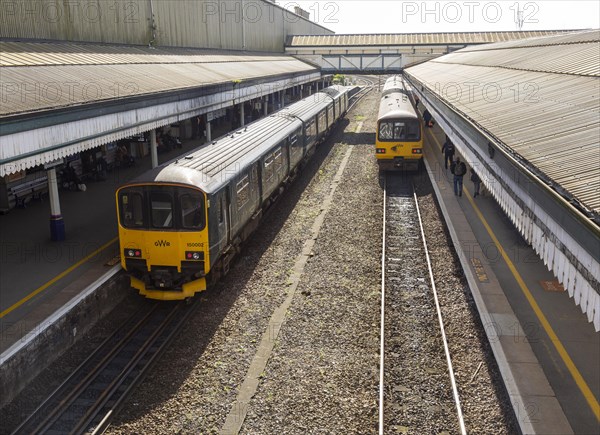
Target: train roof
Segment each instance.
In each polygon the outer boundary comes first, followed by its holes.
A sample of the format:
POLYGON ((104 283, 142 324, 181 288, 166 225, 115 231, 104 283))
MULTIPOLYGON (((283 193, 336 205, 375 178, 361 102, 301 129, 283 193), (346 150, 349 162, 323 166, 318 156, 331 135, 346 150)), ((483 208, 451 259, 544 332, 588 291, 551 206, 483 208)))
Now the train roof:
POLYGON ((306 98, 277 112, 281 116, 288 116, 300 118, 304 122, 310 119, 346 92, 347 92, 347 88, 343 86, 335 85, 325 89, 306 98))
POLYGON ((285 117, 298 118, 304 122, 305 122, 312 118, 326 107, 334 101, 327 94, 321 93, 316 93, 290 106, 283 109, 275 114, 275 116, 281 116, 285 117))
POLYGON ((342 96, 342 95, 348 91, 347 87, 340 85, 333 85, 329 87, 322 90, 322 92, 327 94, 332 97, 336 100, 342 96))
POLYGON ((397 118, 409 118, 418 119, 418 116, 412 103, 406 93, 402 92, 390 92, 390 93, 383 95, 380 101, 378 117, 378 121, 397 118))
POLYGON ((181 156, 176 160, 161 166, 143 175, 135 182, 158 182, 188 184, 199 188, 208 193, 213 193, 230 180, 236 177, 247 167, 257 160, 271 148, 283 140, 303 124, 297 119, 282 117, 274 114, 239 129, 208 144, 185 156, 181 156))
POLYGON ((268 116, 252 123, 197 149, 188 155, 179 157, 147 172, 134 180, 131 184, 136 184, 152 182, 165 183, 175 183, 192 185, 201 189, 208 194, 213 193, 239 175, 242 171, 291 134, 302 127, 302 122, 309 119, 331 103, 332 99, 328 94, 319 92, 268 116))
POLYGON ((392 93, 400 93, 408 95, 412 93, 412 89, 403 77, 399 75, 395 75, 387 79, 384 85, 382 92, 382 97, 392 93))
POLYGON ((405 83, 403 78, 399 75, 395 75, 388 78, 385 83, 382 92, 385 93, 386 91, 393 90, 405 90, 405 83))

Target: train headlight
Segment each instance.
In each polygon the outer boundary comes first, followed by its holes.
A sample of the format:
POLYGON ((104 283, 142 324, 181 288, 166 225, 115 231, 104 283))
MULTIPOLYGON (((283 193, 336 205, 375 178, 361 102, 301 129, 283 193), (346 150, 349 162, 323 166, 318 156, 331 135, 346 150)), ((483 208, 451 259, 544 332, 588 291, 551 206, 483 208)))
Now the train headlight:
POLYGON ((386 149, 384 148, 377 148, 376 150, 376 154, 384 154, 386 153, 386 149))
POLYGON ((186 250, 185 255, 186 260, 195 261, 199 261, 204 260, 204 252, 200 251, 187 251, 186 250))
POLYGON ((135 258, 139 258, 143 255, 141 255, 141 251, 140 249, 132 248, 125 248, 124 252, 126 257, 135 258))
POLYGON ((413 148, 412 150, 412 154, 422 154, 422 149, 420 148, 413 148))

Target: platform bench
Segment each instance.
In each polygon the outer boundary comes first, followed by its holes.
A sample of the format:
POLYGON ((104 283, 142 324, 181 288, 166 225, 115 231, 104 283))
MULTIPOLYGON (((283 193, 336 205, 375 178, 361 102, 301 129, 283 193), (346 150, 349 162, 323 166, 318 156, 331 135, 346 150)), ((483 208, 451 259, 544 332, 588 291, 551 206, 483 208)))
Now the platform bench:
POLYGON ((32 199, 42 199, 43 195, 48 192, 48 183, 47 176, 43 176, 9 188, 9 192, 14 196, 15 202, 15 206, 25 208, 27 203, 32 199))

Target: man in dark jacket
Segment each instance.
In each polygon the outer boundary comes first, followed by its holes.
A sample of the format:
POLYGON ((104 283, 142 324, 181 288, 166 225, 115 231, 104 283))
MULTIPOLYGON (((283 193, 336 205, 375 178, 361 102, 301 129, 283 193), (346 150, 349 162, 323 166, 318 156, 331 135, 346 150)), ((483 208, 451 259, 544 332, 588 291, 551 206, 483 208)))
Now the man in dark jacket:
POLYGON ((460 160, 460 157, 457 156, 456 161, 452 163, 451 167, 451 171, 454 175, 454 193, 458 196, 462 196, 463 178, 467 171, 465 163, 460 160))
POLYGON ((448 169, 448 163, 452 164, 453 158, 455 153, 455 149, 454 145, 450 139, 446 136, 446 140, 442 148, 442 153, 444 154, 445 158, 445 169, 448 169))
POLYGON ((474 189, 473 198, 477 197, 480 193, 480 190, 481 180, 472 167, 471 170, 471 174, 470 178, 474 185, 474 189))
POLYGON ((423 114, 423 117, 425 124, 426 127, 433 127, 432 116, 428 110, 426 109, 423 114))

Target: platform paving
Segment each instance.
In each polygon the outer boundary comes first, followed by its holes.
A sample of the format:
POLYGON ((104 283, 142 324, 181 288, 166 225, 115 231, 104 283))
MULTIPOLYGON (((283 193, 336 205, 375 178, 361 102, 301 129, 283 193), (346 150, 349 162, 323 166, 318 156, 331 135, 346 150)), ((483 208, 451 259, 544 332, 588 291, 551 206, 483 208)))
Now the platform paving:
POLYGON ((469 181, 469 172, 464 178, 463 197, 454 196, 452 173, 444 168, 441 146, 445 138, 444 132, 436 126, 427 130, 425 151, 428 167, 433 176, 435 190, 475 299, 484 325, 501 370, 523 433, 554 434, 600 434, 600 423, 594 412, 594 402, 600 395, 600 336, 565 291, 548 291, 558 287, 555 279, 535 253, 525 242, 493 198, 482 189, 484 193, 476 198, 472 197, 473 183, 469 181), (544 327, 530 300, 515 277, 516 272, 519 276, 550 326, 544 327), (503 257, 488 230, 482 221, 482 217, 502 246, 511 265, 503 257), (589 388, 587 394, 575 380, 573 366, 589 388), (561 345, 565 350, 567 357, 559 351, 561 345), (555 337, 548 333, 548 328, 554 332, 555 337))

